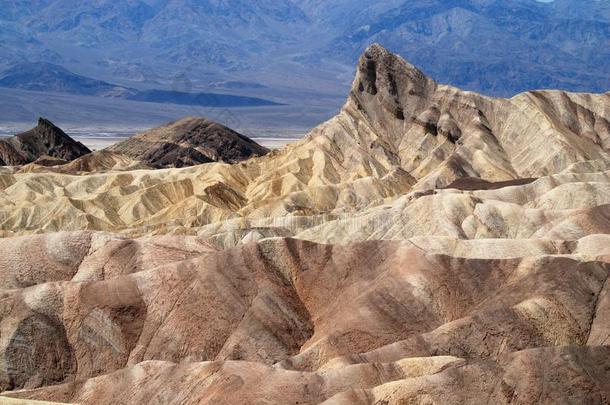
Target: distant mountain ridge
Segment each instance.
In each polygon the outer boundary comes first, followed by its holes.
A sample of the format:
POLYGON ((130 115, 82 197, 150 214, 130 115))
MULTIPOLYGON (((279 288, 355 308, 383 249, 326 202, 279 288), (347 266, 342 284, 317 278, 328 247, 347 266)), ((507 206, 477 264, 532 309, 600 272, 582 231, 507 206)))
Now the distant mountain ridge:
POLYGON ((6 71, 0 79, 0 87, 37 91, 65 93, 79 95, 123 98, 131 100, 161 103, 169 103, 199 106, 222 107, 270 106, 280 105, 272 101, 259 98, 215 93, 190 93, 177 91, 159 90, 139 90, 102 81, 76 74, 58 65, 50 63, 23 63, 14 66, 6 71))
POLYGON ((46 91, 73 94, 110 97, 118 97, 131 95, 136 93, 136 90, 83 76, 73 73, 59 65, 43 63, 24 63, 18 64, 7 70, 3 73, 0 82, 0 87, 4 87, 35 91, 46 91))
POLYGON ((604 92, 610 90, 610 48, 607 41, 610 36, 610 9, 608 2, 600 1, 581 2, 572 0, 556 0, 547 4, 532 0, 421 0, 403 3, 399 6, 373 16, 364 14, 351 21, 349 26, 337 40, 331 42, 326 52, 332 52, 355 58, 372 42, 382 43, 394 52, 404 56, 441 82, 493 95, 511 96, 516 93, 534 89, 555 88, 570 91, 604 92))
POLYGON ((348 87, 353 65, 362 51, 372 42, 379 42, 415 63, 439 81, 492 95, 510 96, 527 89, 542 88, 559 88, 572 91, 604 92, 610 90, 610 48, 607 41, 610 36, 610 4, 606 1, 555 0, 549 3, 527 0, 388 0, 377 2, 339 0, 331 3, 315 0, 298 2, 290 0, 249 2, 242 0, 224 2, 183 0, 133 0, 126 2, 70 0, 42 0, 31 2, 2 0, 0 4, 3 10, 0 27, 2 64, 7 67, 24 62, 50 61, 90 76, 132 87, 135 82, 168 90, 173 77, 186 72, 195 89, 205 91, 208 84, 221 81, 252 82, 269 87, 263 91, 245 95, 273 95, 276 87, 287 87, 340 94, 348 87))

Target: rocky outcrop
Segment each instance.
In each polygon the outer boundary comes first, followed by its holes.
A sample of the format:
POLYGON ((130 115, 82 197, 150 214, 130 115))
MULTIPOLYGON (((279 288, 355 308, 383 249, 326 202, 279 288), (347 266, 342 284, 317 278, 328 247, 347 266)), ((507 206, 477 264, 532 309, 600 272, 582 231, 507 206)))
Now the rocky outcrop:
POLYGON ((392 159, 419 180, 421 187, 444 187, 457 178, 469 176, 491 181, 500 181, 526 177, 536 177, 557 173, 576 162, 609 158, 610 127, 609 94, 592 95, 572 94, 559 91, 540 91, 525 93, 508 100, 490 98, 437 83, 426 77, 416 68, 378 45, 372 45, 362 56, 354 86, 344 112, 371 124, 373 132, 360 131, 366 137, 361 143, 370 146, 376 139, 380 151, 388 160, 392 159))
POLYGON ((0 139, 0 160, 2 165, 18 166, 30 163, 46 156, 47 157, 69 161, 90 153, 89 149, 81 143, 74 140, 53 124, 48 120, 40 118, 36 127, 26 132, 4 139, 0 139))
POLYGON ((268 150, 250 139, 220 124, 201 118, 188 117, 137 135, 110 147, 106 150, 123 154, 154 168, 191 166, 203 163, 214 162, 236 163, 252 157, 265 155, 268 150))

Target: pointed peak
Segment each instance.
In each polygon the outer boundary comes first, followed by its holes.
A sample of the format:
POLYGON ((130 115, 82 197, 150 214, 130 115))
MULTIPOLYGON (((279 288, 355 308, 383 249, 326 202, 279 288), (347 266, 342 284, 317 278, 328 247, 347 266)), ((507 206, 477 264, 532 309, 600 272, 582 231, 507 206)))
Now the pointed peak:
POLYGON ((378 43, 373 43, 366 48, 364 52, 364 56, 367 57, 373 57, 373 55, 385 53, 390 53, 387 49, 380 44, 378 43))
MULTIPOLYGON (((358 67, 357 84, 361 91, 365 91, 373 95, 377 94, 377 87, 388 84, 392 87, 399 83, 402 84, 413 83, 419 86, 429 82, 435 82, 429 78, 416 67, 398 55, 391 52, 387 49, 379 44, 375 43, 367 47, 359 59, 358 67), (379 81, 384 83, 377 83, 379 81)), ((394 88, 390 88, 389 91, 394 92, 399 89, 394 88)))
POLYGON ((42 117, 38 118, 37 126, 31 130, 25 133, 33 131, 38 133, 45 134, 48 136, 52 135, 53 136, 63 140, 67 142, 76 142, 60 128, 48 119, 42 117))
POLYGON ((12 165, 20 165, 30 163, 45 155, 64 160, 69 161, 91 152, 88 148, 79 142, 73 139, 59 128, 53 124, 50 120, 40 117, 37 122, 37 126, 27 131, 20 133, 9 139, 13 144, 18 152, 19 158, 14 158, 10 159, 12 165))
POLYGON ((385 60, 396 59, 402 59, 397 55, 388 50, 388 49, 377 43, 373 43, 366 48, 362 54, 360 60, 371 60, 381 62, 385 60))
POLYGON ((37 126, 41 127, 50 128, 56 128, 56 126, 49 120, 45 118, 39 116, 37 126))
POLYGON ((417 72, 420 75, 424 76, 424 74, 416 67, 400 56, 391 52, 388 49, 377 43, 373 43, 367 47, 361 55, 359 63, 360 65, 365 64, 368 62, 383 63, 387 64, 391 66, 395 66, 401 70, 408 70, 417 72))
POLYGON ((18 137, 25 138, 32 136, 32 135, 55 140, 52 142, 58 142, 64 144, 79 145, 77 146, 88 154, 89 150, 79 142, 73 139, 60 128, 47 119, 39 116, 37 126, 26 132, 15 135, 18 137))
POLYGON ((378 44, 371 44, 363 53, 359 61, 356 77, 353 85, 351 94, 362 107, 367 106, 374 109, 373 103, 380 104, 384 110, 388 111, 396 118, 402 120, 413 115, 418 104, 418 100, 424 98, 433 91, 436 83, 427 77, 417 68, 400 57, 378 44))

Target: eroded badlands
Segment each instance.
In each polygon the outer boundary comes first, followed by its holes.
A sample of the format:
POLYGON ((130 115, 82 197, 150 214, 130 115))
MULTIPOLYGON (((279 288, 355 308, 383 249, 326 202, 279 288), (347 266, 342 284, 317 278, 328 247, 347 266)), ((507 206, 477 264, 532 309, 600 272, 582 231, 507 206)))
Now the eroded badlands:
POLYGON ((155 169, 117 152, 106 151, 49 168, 35 163, 0 170, 0 359, 0 404, 32 400, 86 404, 227 404, 244 403, 355 404, 610 403, 610 94, 577 94, 558 91, 532 91, 507 99, 494 99, 437 83, 403 60, 375 44, 362 55, 352 89, 341 112, 296 144, 236 164, 210 163, 185 168, 155 169))

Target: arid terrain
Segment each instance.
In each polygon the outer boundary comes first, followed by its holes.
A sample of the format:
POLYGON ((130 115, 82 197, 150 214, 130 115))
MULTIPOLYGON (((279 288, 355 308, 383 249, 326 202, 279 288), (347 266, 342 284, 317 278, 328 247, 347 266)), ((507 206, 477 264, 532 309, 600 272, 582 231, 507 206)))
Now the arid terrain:
POLYGON ((362 54, 351 90, 341 111, 298 142, 272 152, 230 129, 203 119, 189 118, 135 136, 119 145, 84 155, 59 157, 47 146, 36 157, 0 168, 0 381, 0 403, 143 404, 610 404, 610 94, 569 93, 557 90, 531 91, 506 99, 488 97, 435 82, 411 64, 376 44, 362 54))

